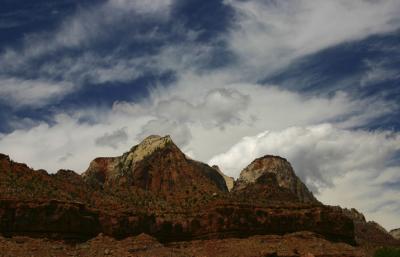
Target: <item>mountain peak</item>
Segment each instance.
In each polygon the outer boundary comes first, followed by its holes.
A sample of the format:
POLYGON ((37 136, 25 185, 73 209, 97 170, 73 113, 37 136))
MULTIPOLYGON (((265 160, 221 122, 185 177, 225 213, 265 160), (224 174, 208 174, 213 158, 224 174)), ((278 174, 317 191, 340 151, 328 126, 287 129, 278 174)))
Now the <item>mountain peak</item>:
POLYGON ((191 197, 191 195, 202 195, 228 191, 224 178, 218 171, 205 164, 187 158, 183 152, 175 145, 170 136, 163 136, 153 135, 146 138, 140 143, 132 148, 121 156, 110 158, 97 158, 91 162, 90 166, 83 175, 84 178, 89 184, 102 187, 134 188, 149 191, 155 194, 169 197, 173 195, 180 197, 191 197))
POLYGON ((263 176, 268 173, 274 174, 276 178, 277 186, 290 190, 301 202, 318 202, 313 195, 307 188, 304 184, 296 175, 290 163, 286 159, 279 156, 267 155, 256 159, 242 171, 238 180, 235 184, 234 189, 235 191, 244 189, 249 186, 247 185, 260 183, 259 178, 263 176))
POLYGON ((127 159, 128 161, 133 162, 138 162, 144 159, 148 156, 149 156, 157 150, 161 149, 170 144, 174 144, 170 136, 168 135, 162 137, 158 135, 153 135, 146 137, 142 142, 132 148, 128 154, 127 159))

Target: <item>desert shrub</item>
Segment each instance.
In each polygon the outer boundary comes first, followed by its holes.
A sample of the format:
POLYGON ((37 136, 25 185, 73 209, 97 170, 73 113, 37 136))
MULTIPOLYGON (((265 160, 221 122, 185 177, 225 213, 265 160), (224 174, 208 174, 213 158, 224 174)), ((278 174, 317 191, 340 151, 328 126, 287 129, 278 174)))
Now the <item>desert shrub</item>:
POLYGON ((395 248, 383 247, 385 248, 381 248, 375 251, 374 256, 375 257, 400 257, 400 248, 395 248))

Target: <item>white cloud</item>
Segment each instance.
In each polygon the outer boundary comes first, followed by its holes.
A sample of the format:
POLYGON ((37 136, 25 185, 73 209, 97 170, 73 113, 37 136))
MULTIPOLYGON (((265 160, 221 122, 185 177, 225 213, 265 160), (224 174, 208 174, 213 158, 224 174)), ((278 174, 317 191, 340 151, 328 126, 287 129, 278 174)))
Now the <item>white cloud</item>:
POLYGON ((53 101, 67 93, 71 92, 74 88, 73 84, 66 82, 57 82, 37 80, 28 80, 12 78, 0 78, 0 100, 7 103, 11 106, 15 108, 23 106, 42 106, 47 104, 51 101, 53 101))
POLYGON ((232 50, 240 56, 244 67, 248 67, 249 76, 262 73, 271 72, 284 67, 295 59, 344 42, 362 39, 371 35, 394 31, 400 27, 400 20, 398 16, 400 8, 400 2, 396 0, 371 1, 361 0, 348 1, 344 0, 325 0, 317 1, 307 0, 293 1, 289 0, 275 1, 267 1, 257 0, 253 1, 225 0, 226 4, 234 8, 236 12, 236 24, 232 29, 228 40, 232 50))
POLYGON ((125 81, 132 80, 143 74, 150 55, 142 58, 125 57, 117 54, 122 48, 114 48, 106 54, 97 54, 90 51, 100 42, 108 41, 115 36, 116 27, 121 31, 123 39, 122 46, 132 41, 140 41, 145 42, 157 39, 161 40, 163 35, 156 27, 143 32, 138 30, 142 22, 151 21, 165 22, 169 17, 173 0, 152 0, 148 1, 126 0, 110 0, 87 8, 81 8, 74 14, 65 18, 55 30, 27 34, 18 46, 1 49, 0 56, 0 69, 2 74, 29 73, 35 72, 45 79, 60 79, 71 82, 78 83, 86 79, 94 83, 101 83, 113 81, 125 81), (67 54, 70 49, 79 51, 84 50, 82 55, 76 56, 67 54), (43 64, 38 65, 37 61, 43 59, 48 60, 43 64), (56 59, 50 56, 56 53, 59 55, 56 59))
POLYGON ((387 62, 388 61, 382 61, 374 62, 366 59, 365 63, 367 70, 363 75, 360 80, 360 84, 363 86, 373 85, 377 83, 384 82, 388 80, 393 80, 399 78, 400 78, 400 72, 394 68, 388 67, 386 66, 389 66, 387 62))
POLYGON ((267 130, 281 130, 294 125, 304 126, 324 122, 334 122, 342 128, 349 128, 366 124, 371 120, 391 111, 393 107, 381 101, 372 99, 358 100, 353 99, 344 93, 339 92, 331 97, 305 97, 300 94, 280 89, 274 86, 267 86, 245 83, 233 83, 231 74, 225 71, 221 73, 210 73, 202 75, 197 75, 190 73, 182 75, 175 86, 166 88, 158 88, 153 91, 148 99, 142 103, 119 103, 114 105, 114 110, 124 112, 130 115, 150 115, 156 120, 167 120, 189 126, 192 136, 190 141, 183 146, 190 148, 194 156, 202 160, 207 160, 217 153, 225 151, 239 138, 267 130), (214 143, 210 152, 208 140, 214 143), (225 100, 215 101, 215 95, 225 100))
POLYGON ((128 10, 143 14, 154 14, 167 15, 173 2, 172 0, 150 0, 146 1, 136 0, 109 0, 107 4, 107 6, 111 7, 118 8, 125 11, 128 10))
POLYGON ((173 97, 170 99, 158 102, 154 110, 157 115, 166 118, 182 122, 194 122, 199 121, 206 127, 222 127, 226 124, 233 123, 240 123, 240 119, 239 116, 242 111, 246 109, 249 103, 249 97, 236 90, 223 88, 213 89, 207 92, 202 101, 198 104, 194 104, 182 97, 173 97))
POLYGON ((337 178, 333 181, 334 187, 326 188, 318 195, 318 198, 325 203, 333 205, 339 205, 349 208, 355 208, 363 212, 368 220, 373 220, 384 226, 388 230, 398 228, 398 218, 400 215, 400 208, 399 204, 400 194, 399 186, 400 182, 400 169, 398 165, 395 167, 384 167, 380 170, 371 171, 371 168, 364 170, 353 171, 349 172, 342 177, 337 178), (395 188, 386 186, 389 181, 396 184, 395 188))
POLYGON ((95 139, 95 144, 98 146, 105 146, 117 149, 119 144, 123 144, 128 140, 128 136, 125 130, 127 128, 123 128, 116 130, 111 133, 106 133, 103 135, 95 139))
POLYGON ((305 126, 322 122, 334 122, 344 128, 361 125, 391 109, 389 107, 376 111, 377 107, 386 107, 384 103, 366 100, 354 100, 341 92, 329 98, 319 97, 305 97, 293 92, 281 90, 276 87, 253 84, 230 84, 230 74, 210 74, 204 75, 187 74, 179 79, 179 83, 172 87, 160 87, 153 90, 147 98, 135 103, 123 102, 116 102, 111 110, 105 109, 93 109, 79 110, 69 115, 61 114, 54 117, 53 125, 39 123, 30 128, 17 130, 10 134, 4 135, 0 140, 0 151, 9 154, 18 161, 25 162, 36 168, 45 168, 52 172, 61 168, 69 168, 79 172, 84 170, 90 161, 97 156, 117 155, 127 150, 141 139, 150 134, 170 134, 179 146, 186 152, 202 161, 206 161, 217 154, 225 151, 242 137, 268 130, 281 130, 294 125, 305 126), (126 141, 121 140, 111 148, 96 144, 97 139, 125 127, 127 135, 126 141), (73 153, 75 158, 69 158, 62 163, 57 161, 69 153, 73 153), (355 122, 343 123, 354 118, 355 122), (81 122, 89 119, 91 123, 81 122))
MULTIPOLYGON (((39 72, 42 77, 60 78, 64 81, 72 81, 78 85, 81 85, 85 83, 100 84, 110 82, 126 82, 136 79, 155 66, 153 59, 149 57, 143 58, 135 58, 129 59, 119 58, 112 53, 110 53, 106 56, 101 56, 90 53, 86 53, 76 57, 65 57, 53 62, 46 63, 40 67, 39 72)), ((152 69, 153 73, 158 72, 154 69, 152 69)))
POLYGON ((400 183, 400 166, 388 166, 389 161, 400 149, 400 134, 389 132, 369 132, 357 130, 345 130, 336 128, 330 124, 323 124, 314 126, 302 127, 292 127, 278 131, 266 131, 255 136, 245 137, 227 151, 212 158, 208 163, 217 165, 230 176, 238 177, 241 170, 256 158, 268 154, 278 155, 287 158, 292 164, 297 175, 316 193, 318 198, 326 203, 335 205, 339 204, 346 207, 355 207, 366 213, 368 218, 373 218, 388 228, 398 226, 396 216, 400 215, 400 208, 398 201, 400 194, 400 189, 387 188, 386 182, 400 183))
MULTIPOLYGON (((163 21, 169 17, 170 8, 172 4, 172 0, 152 0, 148 1, 130 0, 110 0, 102 4, 90 8, 79 10, 76 14, 65 20, 50 42, 50 46, 55 49, 61 47, 71 47, 84 46, 94 40, 104 39, 116 26, 119 27, 133 25, 144 19, 150 19, 163 21), (128 19, 128 17, 133 18, 135 19, 128 19)), ((43 49, 45 52, 49 49, 43 49)))
POLYGON ((128 41, 143 42, 162 39, 163 33, 156 28, 143 32, 136 29, 141 26, 141 22, 149 21, 162 23, 168 19, 173 2, 172 0, 153 0, 149 1, 127 0, 111 0, 86 8, 81 8, 74 14, 65 18, 55 30, 27 34, 18 46, 1 49, 0 56, 0 76, 6 77, 0 81, 0 97, 13 102, 16 107, 39 104, 43 105, 50 104, 57 97, 62 97, 74 90, 79 90, 83 84, 88 83, 100 84, 110 82, 124 82, 133 80, 144 74, 150 69, 156 75, 159 67, 157 60, 150 55, 140 57, 122 56, 119 48, 111 50, 103 55, 90 50, 98 43, 109 40, 117 28, 125 32, 122 44, 128 44, 128 41), (25 80, 14 74, 34 74, 37 80, 25 80), (79 50, 88 50, 77 56, 68 54, 69 49, 79 50), (42 63, 37 60, 47 60, 42 63), (56 52, 57 58, 52 57, 56 52))
POLYGON ((150 119, 146 117, 139 117, 131 120, 123 115, 114 116, 103 113, 96 124, 85 123, 79 122, 87 113, 77 113, 74 115, 69 115, 61 114, 56 116, 54 120, 54 125, 51 126, 45 123, 41 123, 33 128, 16 130, 9 134, 0 136, 0 152, 8 154, 16 161, 26 163, 35 169, 39 169, 43 168, 52 173, 56 172, 59 169, 65 168, 74 170, 79 173, 84 171, 88 166, 90 161, 99 156, 115 156, 120 155, 138 142, 135 138, 139 131, 140 127, 146 124, 150 119), (97 144, 95 140, 109 133, 120 129, 125 126, 126 128, 127 139, 120 141, 112 147, 97 144), (72 153, 73 157, 64 158, 72 153))
POLYGON ((141 127, 141 131, 136 137, 139 142, 150 135, 170 135, 174 142, 175 143, 180 146, 186 146, 190 140, 192 136, 187 124, 163 118, 158 118, 160 119, 155 119, 151 120, 143 126, 141 127))

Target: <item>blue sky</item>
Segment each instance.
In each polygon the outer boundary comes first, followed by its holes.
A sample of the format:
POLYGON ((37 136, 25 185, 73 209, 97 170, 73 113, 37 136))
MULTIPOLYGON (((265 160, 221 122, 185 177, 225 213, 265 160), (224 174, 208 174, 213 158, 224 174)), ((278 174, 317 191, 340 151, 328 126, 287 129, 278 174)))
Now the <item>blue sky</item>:
POLYGON ((149 1, 127 0, 78 0, 39 1, 3 0, 0 11, 0 151, 9 154, 14 160, 27 163, 36 169, 45 168, 51 173, 65 167, 82 173, 94 157, 119 155, 150 134, 169 134, 187 155, 211 164, 218 164, 225 173, 235 177, 254 158, 267 154, 278 154, 290 160, 298 174, 324 203, 359 208, 370 219, 376 220, 388 228, 399 227, 400 203, 400 157, 400 84, 400 2, 396 0, 366 1, 323 0, 275 1, 247 0, 203 1, 153 0, 149 1))

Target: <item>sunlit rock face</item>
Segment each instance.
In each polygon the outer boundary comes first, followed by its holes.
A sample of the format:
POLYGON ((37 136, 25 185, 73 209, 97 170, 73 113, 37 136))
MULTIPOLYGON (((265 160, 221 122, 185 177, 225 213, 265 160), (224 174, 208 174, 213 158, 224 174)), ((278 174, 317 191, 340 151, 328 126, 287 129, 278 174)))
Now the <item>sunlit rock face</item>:
POLYGON ((186 157, 184 153, 176 146, 169 136, 162 137, 153 135, 148 137, 129 151, 118 157, 108 158, 98 158, 91 162, 90 166, 83 175, 84 179, 91 185, 98 186, 103 188, 121 186, 130 186, 137 187, 161 196, 173 196, 184 197, 185 195, 204 194, 211 194, 228 191, 223 175, 206 164, 192 160, 186 157))
POLYGON ((233 190, 238 191, 242 190, 247 187, 251 186, 252 184, 263 183, 259 178, 268 174, 273 174, 279 187, 286 189, 293 193, 297 200, 301 202, 308 203, 314 203, 318 202, 311 192, 307 188, 301 180, 296 176, 290 163, 286 159, 276 156, 267 155, 256 159, 242 171, 239 178, 235 183, 233 190))
POLYGON ((396 229, 394 229, 390 231, 390 234, 396 239, 400 240, 400 228, 396 229))

